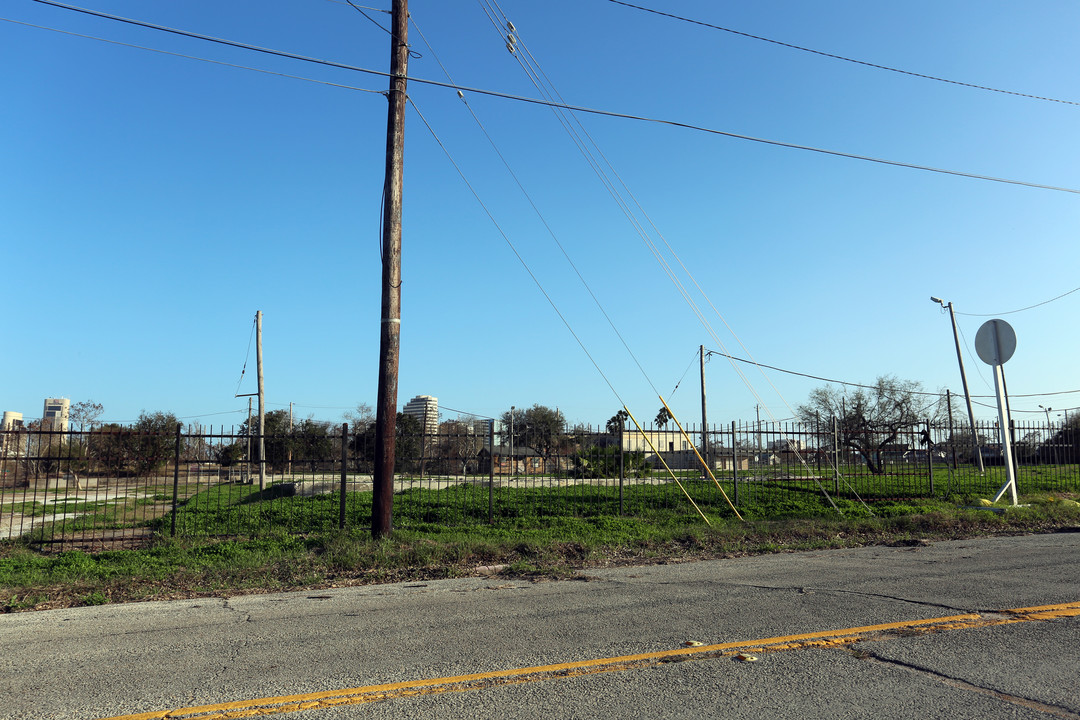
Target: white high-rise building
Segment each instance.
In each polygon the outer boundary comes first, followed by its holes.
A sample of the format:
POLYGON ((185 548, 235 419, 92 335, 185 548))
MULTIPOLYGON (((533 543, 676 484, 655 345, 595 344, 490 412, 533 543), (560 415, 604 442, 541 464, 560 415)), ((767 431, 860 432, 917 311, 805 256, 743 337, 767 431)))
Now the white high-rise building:
POLYGON ((11 431, 19 430, 23 428, 23 417, 22 413, 13 411, 5 411, 0 422, 0 431, 10 431, 0 436, 0 456, 6 456, 13 453, 19 442, 17 435, 11 434, 11 431))
POLYGON ((23 425, 23 416, 21 412, 5 411, 2 417, 2 422, 0 422, 0 430, 15 430, 21 428, 23 425))
POLYGON ((66 398, 46 398, 44 402, 44 408, 42 418, 42 424, 45 429, 64 431, 68 430, 68 422, 70 406, 70 400, 66 398))
POLYGON ((422 431, 425 435, 434 435, 438 433, 438 398, 428 395, 418 395, 410 400, 403 408, 403 413, 417 419, 421 423, 422 431))

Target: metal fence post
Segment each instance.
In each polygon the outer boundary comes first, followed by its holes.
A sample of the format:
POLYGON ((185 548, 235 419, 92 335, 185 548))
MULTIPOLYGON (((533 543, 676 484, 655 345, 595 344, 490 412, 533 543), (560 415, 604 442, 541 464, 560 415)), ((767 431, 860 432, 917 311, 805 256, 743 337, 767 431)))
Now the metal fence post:
POLYGON ((833 442, 834 460, 833 464, 834 486, 834 495, 839 495, 839 466, 840 462, 839 439, 839 430, 837 417, 833 415, 833 442))
POLYGON ((732 468, 733 490, 733 504, 739 505, 738 461, 736 431, 736 420, 731 422, 732 450, 732 468))
POLYGON ((928 465, 929 485, 930 495, 934 497, 935 491, 935 486, 933 466, 933 446, 934 444, 932 440, 930 420, 928 418, 925 422, 928 465))
POLYGON ((625 420, 621 416, 619 419, 619 515, 624 515, 624 492, 625 470, 624 443, 625 420))
POLYGON ((489 456, 488 509, 488 520, 489 524, 494 524, 493 501, 494 475, 494 453, 495 449, 494 438, 495 437, 494 428, 495 420, 493 419, 488 423, 489 431, 489 456))
POLYGON ((347 456, 348 434, 348 423, 342 423, 341 458, 341 477, 340 496, 338 526, 340 530, 346 528, 346 504, 347 482, 347 456))
POLYGON ((174 474, 171 523, 170 535, 175 538, 178 507, 179 467, 180 463, 181 434, 182 424, 178 423, 175 432, 174 459, 174 474))

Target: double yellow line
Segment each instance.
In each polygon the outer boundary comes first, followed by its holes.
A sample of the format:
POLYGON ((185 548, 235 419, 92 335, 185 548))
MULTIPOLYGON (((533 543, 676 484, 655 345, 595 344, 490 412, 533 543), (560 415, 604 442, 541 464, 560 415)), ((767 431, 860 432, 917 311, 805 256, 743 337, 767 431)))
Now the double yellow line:
POLYGON ((711 657, 734 655, 736 651, 771 652, 811 647, 839 647, 861 641, 882 639, 912 632, 924 633, 1080 616, 1080 602, 1012 609, 988 615, 969 614, 873 625, 835 630, 682 648, 664 651, 430 679, 419 680, 313 693, 264 698, 111 717, 103 720, 232 720, 349 705, 356 705, 403 697, 480 689, 498 685, 513 684, 645 667, 661 663, 692 659, 696 656, 711 657))

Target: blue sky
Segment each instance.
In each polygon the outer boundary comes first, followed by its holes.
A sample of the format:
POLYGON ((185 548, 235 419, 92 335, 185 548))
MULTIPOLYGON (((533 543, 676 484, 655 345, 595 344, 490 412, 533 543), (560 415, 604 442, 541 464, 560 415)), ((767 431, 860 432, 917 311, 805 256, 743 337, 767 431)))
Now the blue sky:
MULTIPOLYGON (((585 114, 576 117, 650 220, 649 241, 674 248, 709 300, 677 269, 715 333, 701 324, 548 107, 466 92, 481 129, 454 90, 412 82, 406 129, 403 314, 399 404, 418 394, 437 395, 442 406, 489 416, 536 403, 559 407, 571 422, 602 423, 625 402, 640 420, 655 416, 660 391, 687 422, 700 420, 695 357, 699 345, 811 375, 865 384, 884 374, 921 381, 927 390, 961 389, 948 317, 928 299, 935 294, 956 305, 972 393, 993 395, 992 373, 973 354, 977 327, 997 313, 1015 327, 1019 347, 1005 368, 1016 417, 1037 421, 1040 403, 1058 411, 1080 407, 1080 393, 1022 396, 1080 390, 1076 321, 1080 292, 1012 315, 1078 287, 1080 198, 1076 194, 927 172, 758 143, 666 125, 585 114), (501 227, 604 374, 594 366, 507 245, 501 227), (632 352, 627 351, 547 232, 547 222, 632 352), (491 137, 544 216, 541 222, 484 135, 491 137), (421 112, 484 203, 480 206, 417 113, 421 112)), ((217 425, 242 421, 247 400, 234 398, 256 310, 263 311, 268 410, 296 405, 297 416, 339 421, 344 409, 376 399, 379 316, 379 229, 386 119, 384 96, 60 34, 23 23, 383 92, 385 77, 285 59, 133 26, 23 0, 11 0, 0 14, 0 167, 0 235, 8 309, 1 324, 0 407, 35 417, 47 395, 102 402, 107 420, 132 421, 145 409, 217 425)), ((1080 107, 924 79, 800 51, 598 0, 503 1, 500 7, 552 86, 570 104, 907 163, 1080 190, 1080 107)), ((1070 2, 733 2, 640 2, 646 6, 733 30, 905 71, 1080 103, 1080 6, 1070 2)), ((377 71, 388 69, 389 36, 357 10, 335 0, 190 1, 81 0, 93 10, 377 71)), ((540 94, 478 2, 412 0, 411 77, 446 82, 439 60, 457 84, 532 98, 540 94)), ((754 419, 789 415, 819 381, 742 366, 756 396, 726 361, 715 356, 706 367, 711 422, 754 419)), ((255 391, 254 348, 240 393, 255 391)), ((389 15, 367 11, 385 27, 389 15)))

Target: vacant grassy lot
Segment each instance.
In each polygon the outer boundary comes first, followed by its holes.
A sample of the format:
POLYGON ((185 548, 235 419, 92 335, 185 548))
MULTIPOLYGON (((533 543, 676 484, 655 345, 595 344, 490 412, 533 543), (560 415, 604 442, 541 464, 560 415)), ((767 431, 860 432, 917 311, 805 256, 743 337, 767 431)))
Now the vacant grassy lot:
MULTIPOLYGON (((522 512, 522 497, 504 506, 494 527, 466 513, 425 523, 422 510, 406 516, 390 538, 374 541, 364 526, 341 531, 319 522, 300 532, 282 520, 275 529, 270 507, 253 504, 265 532, 222 541, 211 537, 171 539, 160 534, 147 549, 87 553, 75 550, 47 556, 11 540, 0 544, 0 609, 6 612, 122 602, 236 594, 491 574, 542 579, 564 577, 578 569, 615 564, 642 564, 875 544, 902 544, 985 535, 1080 530, 1080 504, 1062 494, 1033 494, 1022 498, 1023 507, 981 507, 976 496, 953 496, 946 500, 904 500, 861 503, 838 499, 839 513, 814 494, 740 505, 744 521, 710 503, 709 524, 683 502, 673 507, 643 506, 631 517, 612 514, 576 515, 568 502, 565 514, 522 512)), ((229 504, 193 502, 177 523, 192 522, 198 512, 201 531, 215 529, 206 512, 229 504)), ((229 513, 219 519, 230 526, 218 529, 236 534, 235 514, 229 513)), ((330 499, 304 498, 304 502, 319 503, 330 499)), ((311 517, 324 518, 330 513, 312 512, 311 517)))

